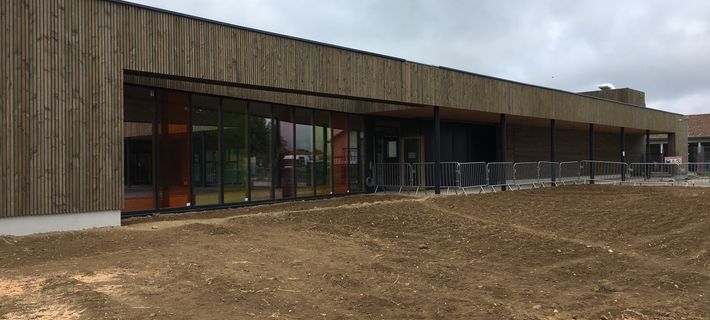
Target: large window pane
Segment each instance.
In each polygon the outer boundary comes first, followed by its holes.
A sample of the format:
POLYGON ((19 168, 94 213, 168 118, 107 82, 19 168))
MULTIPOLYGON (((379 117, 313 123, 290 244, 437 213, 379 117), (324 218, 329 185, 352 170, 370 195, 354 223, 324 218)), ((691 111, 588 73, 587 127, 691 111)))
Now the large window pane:
POLYGON ((248 104, 246 101, 231 99, 223 99, 222 103, 223 117, 223 147, 224 153, 223 157, 224 161, 224 203, 232 203, 245 201, 247 197, 248 169, 247 141, 247 116, 248 104))
POLYGON ((190 206, 190 174, 189 157, 190 139, 188 127, 190 112, 189 94, 181 92, 168 90, 156 90, 158 107, 160 111, 158 121, 159 162, 158 166, 159 176, 159 208, 173 208, 190 206))
POLYGON ((219 204, 220 168, 219 133, 219 98, 215 97, 198 95, 192 95, 192 166, 194 205, 204 205, 219 204))
POLYGON ((327 195, 332 193, 332 187, 331 183, 332 179, 332 156, 331 139, 330 112, 324 111, 315 111, 315 117, 314 121, 315 127, 314 165, 316 188, 316 195, 327 195))
POLYGON ((349 189, 349 179, 348 166, 349 144, 348 121, 348 114, 336 113, 332 113, 331 117, 333 129, 333 160, 334 165, 333 169, 334 181, 334 191, 336 194, 343 193, 347 193, 349 189))
POLYGON ((124 198, 123 211, 135 211, 155 209, 155 199, 153 169, 154 151, 153 138, 155 109, 152 89, 130 86, 125 86, 124 92, 124 198))
POLYGON ((296 141, 295 158, 297 197, 314 196, 313 181, 313 165, 314 161, 313 150, 313 118, 312 120, 313 110, 299 109, 295 109, 296 127, 296 141))
POLYGON ((349 115, 349 167, 350 189, 351 192, 357 192, 364 191, 364 126, 363 117, 361 116, 349 115))
POLYGON ((273 199, 272 191, 272 157, 271 153, 272 145, 272 140, 273 122, 271 118, 271 105, 262 103, 250 103, 249 111, 250 113, 250 121, 249 125, 250 135, 250 165, 251 175, 250 179, 251 189, 251 200, 266 200, 273 199))
POLYGON ((295 197, 294 178, 294 161, 295 157, 294 150, 294 131, 293 108, 285 106, 275 105, 273 109, 276 133, 276 152, 274 162, 277 165, 274 179, 275 189, 275 199, 295 197))

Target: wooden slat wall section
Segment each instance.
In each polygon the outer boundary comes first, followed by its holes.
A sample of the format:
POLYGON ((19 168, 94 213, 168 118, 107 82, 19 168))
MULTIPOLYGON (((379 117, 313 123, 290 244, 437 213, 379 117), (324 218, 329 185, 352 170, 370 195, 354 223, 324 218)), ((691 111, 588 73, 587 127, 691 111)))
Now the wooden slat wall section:
MULTIPOLYGON (((0 116, 0 212, 9 212, 9 201, 8 197, 10 193, 9 176, 11 160, 8 158, 11 153, 10 144, 11 127, 9 119, 11 104, 11 87, 13 75, 10 66, 10 62, 12 58, 12 53, 10 41, 10 37, 0 37, 0 82, 0 116)), ((12 31, 12 20, 10 16, 10 11, 11 3, 6 0, 0 3, 0 32, 7 35, 12 31)))
POLYGON ((14 19, 14 30, 9 35, 13 39, 14 59, 14 97, 11 124, 14 128, 13 134, 10 138, 13 142, 12 158, 13 166, 13 172, 12 205, 6 214, 13 215, 20 213, 26 214, 31 213, 28 203, 25 199, 30 192, 30 180, 29 169, 30 159, 28 122, 30 105, 29 100, 30 63, 32 59, 30 51, 30 37, 17 36, 30 34, 30 24, 29 3, 13 2, 13 9, 11 15, 14 19))
POLYGON ((92 211, 115 210, 120 209, 122 193, 122 152, 115 152, 122 149, 122 130, 118 129, 122 123, 122 58, 116 45, 118 21, 105 3, 91 0, 32 1, 3 1, 0 8, 3 32, 1 39, 3 89, 0 122, 1 161, 0 170, 0 216, 34 215, 92 211))
POLYGON ((130 48, 131 53, 148 59, 136 59, 129 57, 124 63, 125 69, 271 87, 413 103, 446 106, 474 110, 582 122, 594 122, 600 124, 642 129, 650 128, 672 132, 674 125, 668 120, 677 116, 668 114, 633 108, 612 102, 587 98, 562 92, 445 70, 440 68, 356 53, 230 27, 112 3, 104 3, 122 14, 129 23, 123 31, 142 38, 141 45, 130 48), (174 50, 177 42, 166 40, 180 37, 179 33, 186 33, 189 47, 186 51, 174 50), (564 106, 555 105, 555 101, 564 101, 569 106, 586 105, 572 112, 563 110, 564 106), (231 61, 238 61, 239 68, 234 72, 226 72, 231 61), (235 46, 236 52, 211 49, 235 46), (319 63, 315 67, 303 60, 319 63), (616 116, 620 112, 626 116, 616 116))
MULTIPOLYGON (((582 159, 589 159, 588 134, 588 129, 557 128, 556 137, 556 161, 578 161, 582 159)), ((549 141, 549 131, 547 140, 549 141)))
MULTIPOLYGON (((678 122, 676 115, 629 107, 616 103, 462 73, 426 65, 400 61, 255 32, 102 0, 1 0, 3 33, 1 37, 3 82, 1 121, 0 216, 49 214, 120 209, 122 200, 123 159, 123 70, 129 70, 315 93, 509 114, 677 133, 676 142, 682 147, 687 124, 678 122)), ((262 100, 272 99, 297 102, 289 104, 327 103, 328 99, 275 93, 250 92, 262 100)), ((381 111, 402 108, 389 105, 358 102, 344 103, 334 100, 333 106, 323 105, 325 109, 347 111, 377 108, 381 111)), ((200 85, 203 89, 234 94, 238 90, 200 85)))
POLYGON ((595 132, 594 143, 595 149, 594 160, 603 161, 613 161, 617 162, 620 161, 620 140, 619 133, 603 132, 595 132))

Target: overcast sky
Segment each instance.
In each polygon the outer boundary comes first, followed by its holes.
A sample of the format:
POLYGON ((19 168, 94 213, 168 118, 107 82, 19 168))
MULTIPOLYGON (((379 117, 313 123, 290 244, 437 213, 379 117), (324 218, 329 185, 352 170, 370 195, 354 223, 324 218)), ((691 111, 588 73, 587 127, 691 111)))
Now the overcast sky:
POLYGON ((134 0, 139 3, 230 23, 399 57, 412 61, 455 68, 502 78, 576 92, 594 90, 599 83, 613 83, 617 88, 628 87, 646 92, 647 106, 685 114, 710 113, 710 1, 702 0, 670 1, 651 0, 619 1, 604 0, 588 1, 550 0, 518 1, 366 0, 321 0, 134 0))

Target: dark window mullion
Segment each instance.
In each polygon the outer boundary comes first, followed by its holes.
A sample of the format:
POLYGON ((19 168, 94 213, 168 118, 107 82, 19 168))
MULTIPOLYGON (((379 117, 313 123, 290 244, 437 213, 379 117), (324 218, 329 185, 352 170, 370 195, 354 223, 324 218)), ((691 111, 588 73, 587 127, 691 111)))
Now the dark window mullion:
POLYGON ((157 91, 152 89, 151 89, 153 105, 153 132, 152 136, 153 142, 153 170, 154 204, 154 209, 157 210, 159 209, 159 171, 158 169, 160 157, 160 149, 159 134, 160 134, 158 126, 159 122, 159 116, 161 108, 157 100, 157 91))
POLYGON ((311 109, 311 129, 312 133, 311 146, 310 162, 311 169, 310 171, 311 173, 312 195, 317 195, 315 167, 315 161, 316 139, 316 122, 315 109, 311 109))
MULTIPOLYGON (((335 168, 334 157, 335 153, 334 148, 334 134, 333 129, 332 116, 333 112, 329 112, 328 115, 329 120, 328 121, 328 129, 330 132, 330 137, 329 146, 330 154, 328 155, 331 159, 330 164, 329 177, 330 175, 330 194, 335 194, 334 185, 334 180, 335 180, 334 176, 335 168)), ((326 138, 327 141, 327 135, 326 138)))
POLYGON ((292 161, 291 168, 291 186, 293 194, 292 199, 297 197, 296 164, 296 133, 297 121, 295 112, 296 108, 291 107, 292 131, 292 143, 290 147, 291 148, 292 158, 291 163, 292 161))
POLYGON ((225 153, 223 133, 223 98, 219 98, 218 111, 218 152, 219 156, 218 158, 219 162, 218 169, 219 197, 219 203, 224 205, 224 193, 225 157, 225 153))
POLYGON ((276 149, 277 135, 278 133, 276 128, 278 127, 276 118, 274 116, 274 108, 273 104, 270 104, 270 124, 271 128, 270 132, 271 136, 271 142, 269 158, 270 176, 271 181, 270 192, 270 198, 271 200, 275 199, 275 191, 277 175, 277 170, 278 162, 275 162, 274 159, 277 151, 276 149))
POLYGON ((246 179, 247 187, 246 196, 248 199, 248 201, 252 201, 251 188, 251 184, 252 179, 251 172, 252 171, 251 166, 251 162, 250 160, 252 155, 251 138, 251 124, 250 126, 251 120, 251 103, 247 102, 246 119, 246 136, 247 170, 246 179))
MULTIPOLYGON (((188 179, 190 188, 190 192, 189 196, 188 201, 191 207, 195 205, 193 198, 195 198, 193 173, 194 165, 193 143, 192 142, 193 136, 192 123, 193 113, 194 109, 192 105, 192 94, 188 95, 189 110, 188 123, 187 122, 188 129, 187 133, 188 137, 188 155, 189 153, 188 162, 188 172, 189 170, 188 179)), ((201 175, 201 169, 200 172, 201 175)))

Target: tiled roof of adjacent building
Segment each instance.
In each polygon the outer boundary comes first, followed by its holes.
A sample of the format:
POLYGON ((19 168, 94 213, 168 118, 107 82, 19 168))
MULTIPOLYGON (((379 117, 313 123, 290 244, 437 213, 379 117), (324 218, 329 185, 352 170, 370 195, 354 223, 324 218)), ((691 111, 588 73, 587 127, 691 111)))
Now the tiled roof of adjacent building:
POLYGON ((688 126, 689 128, 688 137, 710 137, 710 114, 699 114, 695 115, 688 115, 688 126))

